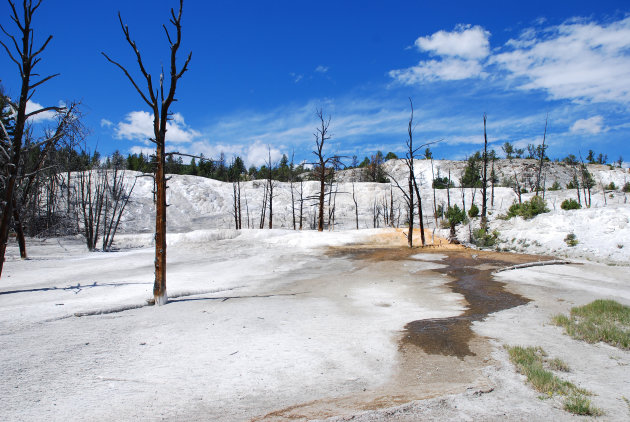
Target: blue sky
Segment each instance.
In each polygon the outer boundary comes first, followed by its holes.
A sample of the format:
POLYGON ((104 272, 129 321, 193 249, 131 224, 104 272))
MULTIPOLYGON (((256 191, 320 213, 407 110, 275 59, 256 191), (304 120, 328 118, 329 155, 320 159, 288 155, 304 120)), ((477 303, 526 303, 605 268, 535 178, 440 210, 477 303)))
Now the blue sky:
MULTIPOLYGON (((488 114, 488 137, 495 150, 507 140, 521 147, 541 141, 547 113, 550 117, 547 138, 552 158, 593 150, 609 155, 609 160, 630 159, 630 7, 627 1, 430 2, 422 1, 250 1, 188 1, 184 3, 181 63, 189 50, 194 54, 188 71, 180 81, 167 140, 172 150, 215 157, 221 152, 242 155, 247 165, 261 165, 270 146, 275 157, 295 151, 296 160, 312 160, 317 107, 332 116, 329 152, 361 158, 378 150, 403 152, 411 96, 416 110, 416 142, 443 140, 432 147, 435 157, 461 159, 483 147, 483 112, 488 114)), ((40 74, 62 73, 39 89, 32 100, 44 106, 80 99, 90 131, 88 146, 107 156, 117 149, 124 153, 148 151, 151 119, 143 102, 121 72, 101 56, 101 50, 127 66, 138 78, 137 65, 117 22, 119 9, 139 47, 149 71, 158 77, 161 64, 168 62, 168 46, 161 27, 176 1, 146 0, 97 2, 45 0, 34 19, 35 39, 42 42, 49 33, 54 37, 39 66, 40 74)), ((19 93, 16 65, 0 52, 1 82, 11 96, 19 93)), ((7 4, 2 5, 2 25, 14 33, 7 4)))

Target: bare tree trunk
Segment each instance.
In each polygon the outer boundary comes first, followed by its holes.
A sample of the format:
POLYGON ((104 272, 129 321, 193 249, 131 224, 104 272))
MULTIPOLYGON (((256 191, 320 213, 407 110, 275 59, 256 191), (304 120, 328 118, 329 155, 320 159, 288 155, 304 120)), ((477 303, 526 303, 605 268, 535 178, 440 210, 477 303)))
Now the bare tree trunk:
POLYGON ((413 181, 413 182, 417 198, 418 198, 418 210, 420 230, 421 240, 422 246, 426 246, 424 228, 423 216, 422 205, 422 201, 417 183, 416 179, 414 176, 413 181))
POLYGON ((408 245, 410 248, 413 247, 413 225, 414 215, 413 180, 411 173, 408 178, 409 198, 409 229, 407 238, 408 240, 408 245))
POLYGON ((170 47, 170 86, 165 98, 164 93, 164 73, 160 75, 158 88, 154 88, 152 77, 146 70, 136 43, 131 38, 128 26, 123 23, 120 13, 118 14, 121 27, 126 40, 134 52, 140 70, 147 84, 146 93, 141 90, 136 82, 123 66, 102 53, 107 60, 121 69, 141 97, 153 112, 153 129, 154 137, 153 141, 156 145, 156 169, 154 177, 156 190, 156 221, 155 244, 155 278, 153 292, 155 305, 165 305, 168 301, 166 286, 166 205, 165 151, 166 131, 167 121, 169 117, 169 109, 175 98, 177 82, 187 70, 191 57, 190 52, 183 66, 178 71, 176 56, 181 43, 181 19, 184 0, 180 0, 178 14, 172 8, 170 22, 176 29, 176 37, 172 38, 167 28, 163 25, 170 47))
POLYGON ((484 128, 484 152, 483 157, 484 165, 483 169, 482 192, 482 224, 484 227, 487 220, 487 170, 488 164, 487 139, 486 124, 487 120, 487 116, 484 112, 483 118, 484 128))
POLYGON ((318 109, 316 114, 320 122, 319 126, 314 134, 316 141, 316 151, 313 153, 318 157, 317 167, 317 174, 320 184, 318 211, 319 215, 317 229, 319 231, 323 231, 324 223, 324 211, 325 189, 325 183, 327 175, 326 167, 330 160, 336 161, 336 157, 328 157, 326 158, 323 152, 323 148, 326 140, 329 140, 331 137, 328 133, 331 118, 325 119, 322 109, 318 109))
POLYGON ((355 207, 355 218, 356 228, 358 231, 359 227, 359 222, 358 203, 356 197, 355 188, 355 184, 356 183, 352 182, 352 197, 355 207))
POLYGON ((268 186, 267 182, 266 184, 265 182, 263 201, 261 209, 261 212, 260 229, 263 229, 265 224, 266 211, 267 207, 268 186))
POLYGON ((300 199, 299 218, 299 230, 303 230, 303 222, 304 220, 303 215, 303 205, 304 201, 303 196, 303 181, 304 180, 300 179, 300 199))
POLYGON ((450 194, 451 175, 450 168, 448 174, 447 193, 447 209, 451 207, 450 194))
MULTIPOLYGON (((433 212, 435 223, 435 227, 437 227, 438 223, 437 211, 436 198, 435 177, 433 162, 433 158, 431 158, 432 181, 431 186, 432 184, 433 196, 433 212)), ((439 175, 439 168, 438 170, 438 177, 439 175)))
POLYGON ((536 189, 535 194, 537 197, 540 189, 540 188, 542 177, 541 178, 544 163, 545 149, 546 133, 548 121, 548 114, 545 122, 545 126, 543 140, 540 152, 539 167, 536 182, 536 189))
POLYGON ((495 171, 495 155, 493 154, 492 164, 491 177, 491 206, 494 210, 495 187, 496 174, 495 171))
POLYGON ((14 212, 13 219, 15 227, 17 240, 18 242, 20 254, 21 259, 27 259, 27 255, 25 237, 22 223, 19 212, 17 211, 17 207, 14 207, 13 212, 14 212))
POLYGON ((292 156, 290 168, 290 176, 289 183, 290 181, 291 199, 292 218, 293 226, 293 230, 296 230, 296 215, 295 210, 294 187, 294 153, 293 151, 292 156))
POLYGON ((390 217, 389 215, 390 224, 393 228, 394 224, 394 207, 393 190, 391 184, 390 187, 390 217))
MULTIPOLYGON (((35 83, 30 77, 39 76, 32 71, 41 59, 40 54, 45 50, 53 35, 48 36, 46 40, 39 48, 33 45, 33 29, 31 25, 33 16, 42 1, 37 1, 34 6, 31 0, 23 0, 21 17, 13 1, 8 1, 11 9, 10 18, 18 26, 18 39, 2 28, 2 32, 12 41, 8 44, 15 48, 13 54, 8 45, 1 41, 0 43, 19 70, 21 86, 17 105, 5 98, 9 108, 14 116, 15 122, 11 136, 7 132, 7 128, 1 125, 0 139, 4 141, 0 143, 0 151, 6 160, 5 173, 2 181, 4 194, 1 204, 2 214, 0 221, 0 277, 2 273, 8 239, 10 222, 14 215, 13 209, 17 183, 20 171, 23 167, 22 154, 26 124, 28 119, 42 112, 51 111, 61 112, 65 108, 57 107, 47 107, 27 113, 27 104, 37 87, 59 75, 55 74, 45 77, 35 83)), ((59 122, 55 135, 45 141, 46 143, 55 137, 60 137, 62 129, 66 122, 66 117, 59 122)))

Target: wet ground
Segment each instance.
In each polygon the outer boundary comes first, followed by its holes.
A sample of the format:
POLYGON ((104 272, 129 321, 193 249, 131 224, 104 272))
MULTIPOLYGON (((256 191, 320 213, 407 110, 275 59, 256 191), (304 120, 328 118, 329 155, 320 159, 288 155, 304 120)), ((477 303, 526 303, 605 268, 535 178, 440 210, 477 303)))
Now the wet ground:
MULTIPOLYGON (((328 256, 353 260, 357 266, 389 271, 393 274, 401 269, 405 262, 414 261, 417 254, 436 254, 435 260, 445 267, 418 273, 419 278, 433 276, 437 273, 446 275, 451 280, 444 286, 464 297, 466 309, 461 315, 449 318, 426 319, 409 322, 401 332, 399 340, 399 364, 395 376, 386 384, 353 396, 321 400, 294 406, 265 415, 261 420, 313 419, 337 415, 351 414, 358 410, 372 410, 386 408, 416 400, 473 390, 482 393, 492 391, 493 387, 484 375, 482 369, 492 364, 491 347, 487 338, 476 335, 472 329, 472 323, 483 319, 491 313, 526 304, 530 299, 507 291, 504 284, 495 280, 492 273, 498 269, 513 265, 552 259, 547 257, 470 250, 462 247, 434 248, 376 247, 347 246, 329 249, 328 256)), ((423 256, 428 260, 434 260, 429 256, 423 256)))
POLYGON ((437 354, 460 357, 473 356, 469 343, 474 334, 471 328, 472 322, 481 320, 489 314, 528 303, 529 299, 506 290, 504 284, 493 279, 492 273, 500 268, 516 264, 549 260, 553 258, 518 254, 470 250, 462 249, 446 250, 438 248, 429 249, 405 248, 347 248, 335 248, 332 256, 343 256, 356 260, 379 261, 399 261, 412 259, 412 255, 419 253, 438 253, 447 257, 439 262, 445 264, 445 268, 432 270, 446 275, 452 280, 445 285, 454 292, 462 295, 466 300, 467 310, 460 316, 448 318, 425 319, 409 322, 405 327, 404 335, 401 340, 402 345, 415 345, 428 354, 437 354))

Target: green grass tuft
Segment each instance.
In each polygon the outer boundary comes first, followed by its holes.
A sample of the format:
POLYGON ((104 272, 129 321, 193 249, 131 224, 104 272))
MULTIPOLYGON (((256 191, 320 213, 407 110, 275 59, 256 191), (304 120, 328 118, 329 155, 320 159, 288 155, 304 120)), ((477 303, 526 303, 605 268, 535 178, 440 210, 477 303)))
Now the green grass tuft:
POLYGON ((601 410, 592 406, 590 400, 586 397, 592 394, 588 391, 578 387, 572 383, 561 379, 544 367, 566 372, 569 370, 568 365, 558 358, 551 359, 547 359, 547 355, 541 347, 531 347, 513 346, 511 347, 506 347, 511 361, 516 365, 518 371, 527 377, 528 380, 536 390, 544 394, 541 399, 555 395, 567 396, 564 403, 564 409, 572 413, 580 415, 592 415, 594 416, 602 414, 601 410))
POLYGON ((564 327, 567 334, 574 338, 586 341, 590 343, 594 343, 602 341, 619 348, 626 350, 630 350, 630 307, 622 305, 615 301, 609 300, 597 300, 589 304, 579 307, 572 308, 569 316, 560 314, 553 317, 552 322, 557 325, 564 327))
POLYGON ((604 413, 598 408, 591 405, 591 400, 582 395, 578 394, 575 394, 568 397, 565 401, 564 405, 564 409, 569 412, 577 415, 581 415, 598 416, 604 413))

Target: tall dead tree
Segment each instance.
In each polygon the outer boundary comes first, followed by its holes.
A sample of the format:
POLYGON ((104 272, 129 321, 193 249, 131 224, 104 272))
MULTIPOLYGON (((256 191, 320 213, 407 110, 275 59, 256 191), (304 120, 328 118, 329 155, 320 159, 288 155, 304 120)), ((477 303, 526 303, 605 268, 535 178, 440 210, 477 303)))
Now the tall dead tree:
POLYGON ((423 246, 425 245, 424 226, 422 211, 422 206, 419 187, 416 179, 414 165, 414 160, 418 150, 436 142, 426 143, 414 148, 413 143, 413 139, 414 123, 413 125, 414 112, 413 103, 411 98, 409 98, 411 111, 408 126, 408 136, 406 142, 407 151, 403 160, 409 172, 407 181, 408 183, 408 190, 403 189, 398 182, 392 175, 387 174, 394 182, 401 192, 408 206, 409 230, 407 237, 409 247, 413 247, 413 223, 415 210, 414 191, 418 199, 418 206, 421 241, 423 246))
POLYGON ((483 116, 484 130, 484 144, 483 163, 482 186, 482 208, 481 219, 484 226, 487 220, 487 178, 488 158, 487 143, 488 145, 486 128, 487 116, 485 112, 483 116))
POLYGON ((292 221, 293 225, 293 230, 296 230, 297 226, 296 225, 296 216, 294 192, 294 173, 295 175, 294 166, 294 152, 293 150, 290 165, 289 180, 291 196, 292 221))
MULTIPOLYGON (((542 175, 544 164, 545 152, 547 148, 545 144, 546 140, 546 134, 548 123, 548 114, 545 122, 545 126, 542 144, 539 148, 538 154, 539 162, 538 171, 536 181, 536 188, 535 195, 538 196, 539 191, 541 188, 542 175)), ((544 192, 544 185, 543 190, 544 192)))
POLYGON ((314 134, 316 142, 316 150, 312 153, 317 157, 317 161, 314 164, 314 172, 319 182, 320 186, 318 204, 318 211, 317 230, 321 232, 324 227, 324 208, 326 180, 328 175, 328 164, 339 159, 333 156, 328 157, 324 154, 323 150, 325 142, 330 139, 329 128, 331 117, 325 118, 321 108, 316 111, 316 115, 319 120, 319 126, 314 134))
POLYGON ((175 99, 175 94, 178 81, 187 70, 193 53, 189 53, 183 65, 179 70, 177 64, 177 55, 181 42, 181 19, 184 0, 180 0, 178 14, 172 8, 169 22, 175 27, 175 35, 173 39, 167 27, 163 26, 170 48, 170 74, 168 78, 170 83, 165 97, 164 81, 165 77, 163 70, 160 76, 158 86, 154 86, 152 76, 147 72, 140 53, 135 41, 131 38, 128 26, 124 24, 120 12, 118 14, 119 21, 124 37, 134 52, 139 69, 146 83, 146 91, 142 90, 124 66, 113 60, 106 53, 102 53, 107 60, 121 69, 143 100, 153 112, 153 137, 151 141, 156 144, 156 164, 154 177, 156 190, 156 221, 155 244, 155 278, 153 292, 156 306, 168 303, 168 298, 166 290, 166 206, 165 149, 167 122, 170 118, 169 109, 175 99))
POLYGON ((273 228, 273 207, 274 189, 276 186, 276 182, 273 178, 273 169, 278 165, 272 163, 271 157, 270 146, 268 146, 267 177, 268 204, 269 210, 269 219, 268 228, 271 229, 273 228))
POLYGON ((356 228, 358 231, 359 227, 359 218, 358 203, 356 194, 355 189, 355 183, 353 179, 352 184, 352 199, 354 203, 355 209, 355 218, 356 228))
MULTIPOLYGON (((34 3, 30 0, 24 0, 19 14, 14 1, 8 1, 11 10, 10 17, 18 28, 17 37, 9 33, 4 27, 0 25, 2 32, 10 39, 10 43, 0 42, 12 62, 16 64, 20 72, 21 84, 19 100, 15 103, 7 98, 8 105, 14 117, 14 125, 9 135, 7 128, 2 125, 0 129, 0 152, 2 159, 6 164, 5 170, 1 176, 4 187, 4 193, 1 204, 2 214, 0 221, 0 276, 2 271, 8 238, 11 220, 14 214, 15 192, 22 164, 23 142, 27 120, 41 113, 48 111, 63 112, 65 108, 57 107, 46 107, 26 113, 27 103, 34 94, 36 88, 60 74, 53 74, 45 77, 35 82, 30 79, 38 74, 32 72, 41 59, 40 55, 45 49, 53 37, 49 35, 39 48, 34 45, 34 40, 32 22, 33 16, 41 4, 41 0, 34 3)), ((65 125, 67 119, 61 119, 59 125, 65 125)))

